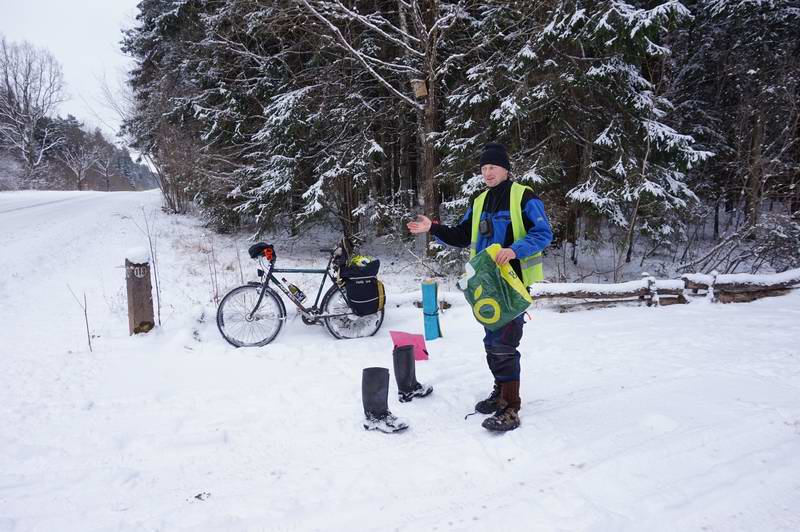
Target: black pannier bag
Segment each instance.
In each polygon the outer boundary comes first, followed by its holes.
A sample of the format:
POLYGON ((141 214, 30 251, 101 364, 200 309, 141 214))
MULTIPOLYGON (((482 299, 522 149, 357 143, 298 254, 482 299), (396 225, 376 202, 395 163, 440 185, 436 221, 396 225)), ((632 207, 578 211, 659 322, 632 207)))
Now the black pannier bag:
POLYGON ((343 266, 340 270, 340 276, 344 282, 345 291, 355 314, 359 316, 374 314, 383 309, 385 301, 384 287, 381 281, 376 278, 380 265, 380 261, 375 259, 363 266, 349 265, 343 266))

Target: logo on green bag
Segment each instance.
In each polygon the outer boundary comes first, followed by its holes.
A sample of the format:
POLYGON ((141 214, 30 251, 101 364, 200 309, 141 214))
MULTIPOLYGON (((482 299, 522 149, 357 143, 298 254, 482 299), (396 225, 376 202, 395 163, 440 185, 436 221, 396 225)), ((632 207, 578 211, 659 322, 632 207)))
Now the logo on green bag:
POLYGON ((473 299, 477 300, 473 306, 473 312, 475 316, 481 323, 492 324, 498 321, 501 317, 501 311, 499 303, 494 298, 487 298, 479 299, 484 287, 480 285, 475 290, 473 299))

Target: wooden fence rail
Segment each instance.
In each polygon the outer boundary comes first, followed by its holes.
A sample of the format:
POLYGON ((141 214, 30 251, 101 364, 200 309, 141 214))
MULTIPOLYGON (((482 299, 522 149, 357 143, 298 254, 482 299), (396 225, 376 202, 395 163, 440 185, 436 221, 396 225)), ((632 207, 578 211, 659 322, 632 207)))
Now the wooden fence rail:
POLYGON ((659 280, 645 273, 640 280, 614 284, 556 283, 542 283, 531 286, 531 292, 535 300, 561 299, 584 300, 580 302, 560 305, 562 311, 584 308, 596 308, 628 304, 654 306, 687 303, 691 297, 705 297, 712 301, 724 303, 752 301, 759 298, 787 294, 792 288, 800 288, 800 268, 776 274, 686 274, 675 280, 659 280))
POLYGON ((770 297, 787 294, 794 286, 800 284, 800 268, 776 274, 686 274, 682 276, 687 288, 696 294, 702 290, 714 300, 724 303, 737 302, 747 302, 764 297, 770 297))

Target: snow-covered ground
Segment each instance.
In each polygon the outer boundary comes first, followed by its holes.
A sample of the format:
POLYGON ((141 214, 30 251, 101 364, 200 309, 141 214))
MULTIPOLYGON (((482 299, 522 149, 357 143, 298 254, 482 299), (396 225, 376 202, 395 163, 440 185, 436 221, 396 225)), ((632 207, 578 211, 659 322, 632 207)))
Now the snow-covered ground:
MULTIPOLYGON (((208 234, 194 218, 161 215, 157 193, 0 192, 0 531, 478 530, 562 531, 800 531, 800 293, 735 306, 694 303, 663 308, 623 308, 563 314, 537 309, 523 339, 522 428, 502 436, 481 429, 481 415, 463 418, 492 385, 481 345, 482 332, 457 294, 448 294, 455 305, 442 316, 443 338, 429 343, 430 360, 417 364, 418 379, 434 385, 433 396, 399 405, 393 381, 389 407, 412 426, 396 436, 364 431, 361 426, 360 369, 376 365, 392 368, 389 329, 421 333, 423 315, 411 304, 418 282, 412 269, 395 260, 383 276, 389 296, 384 327, 372 338, 337 342, 321 327, 306 328, 293 313, 277 340, 263 349, 234 349, 221 339, 214 324, 209 256, 213 244, 222 291, 240 282, 236 246, 251 279, 246 239, 208 234), (146 212, 155 228, 163 294, 162 327, 145 336, 128 337, 123 262, 127 249, 147 244, 141 230, 146 212), (86 293, 94 351, 88 352, 83 314, 71 291, 81 300, 86 293)), ((315 248, 331 245, 331 237, 299 245, 277 242, 280 265, 310 266, 324 261, 315 248)), ((297 282, 310 293, 309 278, 297 282)))

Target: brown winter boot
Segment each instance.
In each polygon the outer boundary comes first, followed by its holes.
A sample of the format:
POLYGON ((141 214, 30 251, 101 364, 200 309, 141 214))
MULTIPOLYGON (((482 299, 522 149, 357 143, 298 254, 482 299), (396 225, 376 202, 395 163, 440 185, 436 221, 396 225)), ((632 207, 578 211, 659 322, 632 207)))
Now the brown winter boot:
POLYGON ((486 419, 481 425, 489 431, 507 431, 517 429, 520 425, 520 421, 518 413, 521 406, 521 400, 519 394, 520 381, 502 382, 500 393, 500 398, 498 402, 498 409, 493 416, 486 419))

